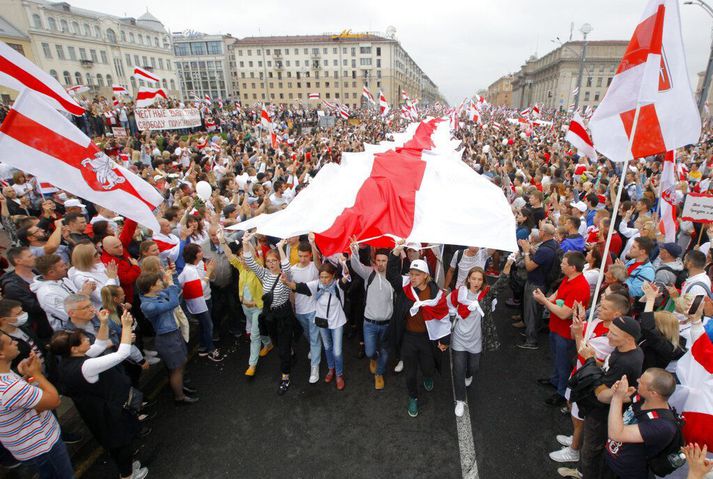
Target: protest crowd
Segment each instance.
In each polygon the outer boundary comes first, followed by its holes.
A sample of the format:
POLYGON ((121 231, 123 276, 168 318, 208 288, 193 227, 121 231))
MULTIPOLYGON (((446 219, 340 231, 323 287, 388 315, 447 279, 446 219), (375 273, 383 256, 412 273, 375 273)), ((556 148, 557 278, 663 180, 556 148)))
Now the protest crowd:
MULTIPOLYGON (((121 478, 143 479, 149 470, 133 458, 133 441, 150 439, 153 409, 141 390, 141 377, 151 368, 165 370, 175 407, 200 408, 199 393, 184 374, 191 350, 198 352, 194 361, 223 362, 229 345, 241 341, 250 352, 244 376, 273 375, 279 378, 276 395, 290 394, 292 367, 307 367, 312 387, 349 388, 344 369, 344 342, 354 341, 378 391, 388 387, 394 373, 406 376, 403 414, 417 418, 421 393, 446 385, 436 371, 451 358, 455 396, 454 415, 463 417, 468 388, 477 387, 478 364, 499 347, 495 310, 523 335, 518 347, 534 355, 549 353, 552 368, 534 381, 552 392, 545 405, 571 417, 571 429, 551 432, 561 447, 542 460, 570 464, 558 470, 564 477, 647 478, 652 470, 662 477, 687 462, 688 478, 701 478, 713 468, 706 456, 713 434, 702 417, 669 408, 685 393, 711 386, 711 376, 687 374, 698 339, 712 330, 713 227, 680 217, 666 230, 661 212, 664 199, 680 211, 689 196, 710 193, 713 167, 713 130, 705 127, 699 143, 676 150, 672 187, 660 193, 667 169, 664 155, 634 160, 623 173, 621 163, 580 154, 565 138, 573 113, 535 107, 522 111, 489 105, 479 97, 452 109, 440 104, 386 116, 370 105, 343 115, 325 105, 315 108, 200 100, 188 105, 173 99, 159 100, 152 108, 198 108, 202 124, 181 130, 140 130, 131 101, 86 96, 76 98, 86 113, 71 120, 105 155, 155 188, 163 200, 155 212, 156 230, 54 186, 52 177, 41 178, 2 164, 1 226, 7 239, 0 282, 0 439, 4 465, 34 467, 42 478, 72 478, 75 473, 65 444, 79 440, 52 414, 62 401, 71 400, 96 441, 108 452, 121 478), (517 252, 467 245, 432 245, 395 239, 389 247, 371 247, 363 237, 347 238, 348 248, 340 254, 322 255, 315 232, 282 239, 239 229, 241 223, 288 209, 327 164, 340 163, 343 155, 389 139, 412 122, 437 116, 450 123, 465 165, 503 190, 516 220, 517 252), (437 315, 447 315, 447 332, 434 340, 428 323, 437 315), (309 359, 295 364, 296 344, 308 343, 309 359), (267 355, 279 355, 279 372, 260 363, 267 355), (613 216, 620 178, 625 178, 620 206, 613 216), (323 116, 338 116, 333 126, 319 126, 323 116), (615 215, 610 248, 606 239, 615 215)), ((713 350, 705 352, 710 367, 713 350)))

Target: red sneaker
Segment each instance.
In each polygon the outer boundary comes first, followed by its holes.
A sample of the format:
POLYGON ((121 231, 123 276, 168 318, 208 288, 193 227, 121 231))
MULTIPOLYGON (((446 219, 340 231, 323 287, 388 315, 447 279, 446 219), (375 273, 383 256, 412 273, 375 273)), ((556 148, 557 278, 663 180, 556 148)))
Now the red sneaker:
POLYGON ((335 374, 335 370, 333 369, 329 369, 327 374, 324 379, 325 383, 331 383, 334 378, 335 374))
POLYGON ((336 379, 336 384, 337 390, 343 390, 345 387, 345 383, 343 375, 338 375, 336 379))

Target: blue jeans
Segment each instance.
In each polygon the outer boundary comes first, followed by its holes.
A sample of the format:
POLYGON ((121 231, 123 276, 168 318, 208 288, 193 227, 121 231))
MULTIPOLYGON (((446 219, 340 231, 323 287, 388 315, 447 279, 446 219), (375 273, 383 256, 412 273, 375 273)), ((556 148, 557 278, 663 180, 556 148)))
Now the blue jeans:
POLYGON ((192 315, 199 321, 199 340, 200 350, 211 353, 215 348, 213 341, 213 324, 211 314, 212 305, 210 300, 206 300, 208 310, 202 313, 194 314, 192 315))
POLYGON ((312 313, 298 314, 295 315, 299 323, 301 324, 305 338, 309 341, 311 357, 311 367, 318 367, 320 363, 321 359, 320 328, 315 324, 314 319, 316 312, 310 312, 312 313))
POLYGON ((557 388, 557 392, 564 397, 568 380, 572 370, 572 361, 576 353, 576 344, 574 340, 565 338, 551 331, 549 335, 551 353, 553 361, 553 371, 549 381, 557 388))
POLYGON ((261 348, 261 344, 267 346, 271 344, 271 339, 267 336, 261 336, 259 331, 258 316, 261 311, 259 308, 250 308, 242 305, 242 307, 246 317, 246 321, 250 326, 250 347, 249 366, 253 366, 257 365, 259 357, 259 352, 261 348))
POLYGON ((386 337, 389 326, 388 322, 381 324, 375 324, 368 322, 365 318, 363 325, 363 331, 365 351, 366 356, 371 359, 377 359, 377 364, 376 375, 384 375, 388 358, 388 354, 386 337))
POLYGON ((324 346, 328 367, 330 369, 336 369, 336 374, 339 376, 343 375, 343 357, 342 348, 343 326, 333 329, 323 328, 319 328, 324 346))
POLYGON ((59 438, 51 450, 46 453, 24 462, 29 465, 35 468, 39 474, 40 479, 74 479, 74 472, 65 443, 59 438))

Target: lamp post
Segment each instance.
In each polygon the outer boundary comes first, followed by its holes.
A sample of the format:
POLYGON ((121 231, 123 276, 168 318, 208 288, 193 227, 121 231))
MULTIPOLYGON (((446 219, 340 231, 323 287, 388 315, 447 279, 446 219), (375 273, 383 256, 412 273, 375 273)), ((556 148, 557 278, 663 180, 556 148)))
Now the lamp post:
MULTIPOLYGON (((704 109, 707 98, 713 72, 713 41, 712 41, 707 65, 701 92, 698 102, 699 112, 703 114, 704 109)), ((713 18, 713 8, 704 1, 702 0, 689 0, 684 2, 685 5, 698 5, 702 8, 713 18)))
POLYGON ((577 92, 575 96, 575 111, 579 110, 579 99, 580 99, 582 79, 586 54, 587 44, 588 46, 587 36, 594 28, 588 23, 584 23, 580 28, 580 32, 583 34, 584 40, 581 57, 577 85, 577 92))

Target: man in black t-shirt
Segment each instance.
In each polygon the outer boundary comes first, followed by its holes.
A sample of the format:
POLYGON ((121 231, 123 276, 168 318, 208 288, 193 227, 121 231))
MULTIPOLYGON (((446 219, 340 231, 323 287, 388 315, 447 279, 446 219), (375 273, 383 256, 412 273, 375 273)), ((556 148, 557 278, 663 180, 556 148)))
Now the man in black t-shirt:
POLYGON ((613 394, 608 419, 608 432, 609 438, 606 445, 606 463, 611 472, 618 477, 630 479, 649 479, 647 460, 657 455, 674 440, 677 428, 667 400, 676 389, 675 378, 668 372, 659 368, 648 368, 639 380, 638 394, 633 397, 631 404, 622 415, 623 404, 634 388, 630 387, 626 376, 612 386, 613 394))
MULTIPOLYGON (((609 342, 615 349, 606 359, 602 367, 604 373, 602 384, 594 391, 601 406, 593 409, 584 419, 583 434, 583 442, 580 454, 579 470, 585 479, 595 479, 611 477, 607 475, 603 457, 604 449, 607 438, 607 422, 609 407, 613 393, 612 387, 624 374, 632 381, 636 381, 640 377, 644 356, 643 351, 637 346, 637 341, 641 333, 639 323, 631 317, 622 316, 614 319, 611 324, 607 335, 609 342)), ((594 357, 594 350, 588 345, 581 348, 579 353, 585 360, 590 357, 594 357)))

